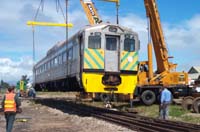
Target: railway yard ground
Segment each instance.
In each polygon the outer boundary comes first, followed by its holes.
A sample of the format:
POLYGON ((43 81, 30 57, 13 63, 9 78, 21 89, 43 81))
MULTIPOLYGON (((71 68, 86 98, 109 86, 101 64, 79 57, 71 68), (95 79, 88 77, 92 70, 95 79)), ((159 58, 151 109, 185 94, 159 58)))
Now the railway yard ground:
MULTIPOLYGON (((77 110, 73 108, 76 105, 85 105, 100 107, 104 107, 104 104, 101 102, 76 102, 74 101, 76 97, 74 93, 68 93, 56 92, 52 93, 48 92, 41 92, 37 94, 37 99, 31 100, 33 99, 22 99, 22 106, 23 112, 16 116, 16 120, 14 126, 13 132, 73 132, 103 132, 101 131, 108 132, 106 131, 113 132, 119 131, 126 132, 132 132, 136 131, 130 128, 137 127, 138 126, 134 126, 136 124, 141 125, 137 121, 133 126, 123 127, 128 124, 124 123, 122 126, 112 123, 97 118, 103 113, 98 115, 92 114, 82 114, 77 110)), ((192 113, 188 111, 182 110, 181 106, 177 105, 170 105, 170 120, 174 121, 178 121, 196 124, 197 125, 192 127, 196 128, 200 131, 200 114, 192 113)), ((139 115, 156 118, 158 117, 158 105, 146 106, 141 105, 136 103, 134 106, 134 113, 129 113, 127 114, 139 115)), ((129 103, 121 103, 113 103, 115 108, 121 111, 125 112, 129 111, 128 106, 129 108, 129 103)), ((0 131, 5 132, 5 120, 2 112, 0 115, 0 131)), ((156 126, 156 130, 161 131, 161 128, 157 127, 156 126)), ((109 116, 113 119, 116 117, 111 117, 112 111, 109 116)), ((145 131, 145 130, 138 128, 138 130, 145 131)), ((105 110, 101 110, 104 114, 105 114, 105 110)), ((118 115, 122 116, 121 113, 118 113, 118 115)), ((85 109, 86 112, 89 109, 85 109)), ((124 121, 128 123, 130 121, 124 121)), ((98 112, 99 110, 94 109, 98 112)), ((123 121, 123 117, 121 121, 123 121)))

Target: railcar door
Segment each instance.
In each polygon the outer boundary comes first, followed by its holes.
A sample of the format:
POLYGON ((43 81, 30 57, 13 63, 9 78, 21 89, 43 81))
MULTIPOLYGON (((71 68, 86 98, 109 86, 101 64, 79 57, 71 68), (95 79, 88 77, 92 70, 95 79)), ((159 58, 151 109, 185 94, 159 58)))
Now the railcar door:
POLYGON ((119 60, 119 38, 118 36, 114 36, 106 35, 105 51, 105 71, 108 72, 118 72, 119 70, 119 62, 118 64, 119 60))

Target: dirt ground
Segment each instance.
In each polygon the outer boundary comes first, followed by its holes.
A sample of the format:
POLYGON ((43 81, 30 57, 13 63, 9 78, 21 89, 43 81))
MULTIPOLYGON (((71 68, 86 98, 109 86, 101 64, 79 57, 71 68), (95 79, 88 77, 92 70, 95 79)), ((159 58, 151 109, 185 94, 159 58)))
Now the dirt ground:
MULTIPOLYGON (((23 100, 22 102, 22 106, 23 112, 19 114, 17 114, 16 119, 13 130, 13 132, 118 132, 133 132, 133 131, 123 127, 103 121, 92 117, 81 117, 77 115, 63 112, 57 109, 54 109, 40 104, 36 104, 32 101, 28 100, 23 100)), ((0 116, 0 132, 5 132, 5 121, 3 113, 1 113, 0 116)))

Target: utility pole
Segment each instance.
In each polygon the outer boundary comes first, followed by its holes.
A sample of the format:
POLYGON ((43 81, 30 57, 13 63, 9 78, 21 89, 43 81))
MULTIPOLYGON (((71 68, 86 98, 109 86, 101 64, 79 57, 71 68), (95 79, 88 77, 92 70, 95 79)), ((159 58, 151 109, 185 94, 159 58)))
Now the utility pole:
MULTIPOLYGON (((68 0, 65 1, 66 5, 66 24, 68 24, 68 0)), ((68 27, 66 25, 66 41, 68 41, 68 27)))
MULTIPOLYGON (((68 23, 68 0, 65 0, 66 8, 66 25, 68 23)), ((67 45, 68 39, 68 27, 66 26, 66 49, 68 49, 68 43, 67 45)), ((66 69, 66 74, 68 77, 68 66, 66 69)), ((66 52, 67 52, 67 51, 66 50, 66 52)), ((67 57, 67 54, 66 55, 67 57)), ((67 58, 66 57, 66 59, 67 59, 67 58)))
POLYGON ((119 6, 120 0, 102 0, 108 2, 112 2, 116 3, 116 23, 119 24, 119 17, 118 19, 119 15, 119 6))
POLYGON ((116 4, 116 18, 117 20, 116 21, 118 25, 119 23, 119 1, 117 1, 116 4))

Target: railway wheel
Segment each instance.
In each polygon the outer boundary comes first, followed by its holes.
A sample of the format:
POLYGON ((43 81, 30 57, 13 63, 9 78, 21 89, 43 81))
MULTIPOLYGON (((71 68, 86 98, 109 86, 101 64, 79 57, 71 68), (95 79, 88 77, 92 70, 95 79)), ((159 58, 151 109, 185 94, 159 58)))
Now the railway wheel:
POLYGON ((107 93, 102 93, 100 96, 101 101, 104 102, 110 101, 111 99, 110 95, 107 93))
POLYGON ((200 97, 198 97, 193 100, 193 106, 192 104, 194 112, 196 113, 200 113, 200 97))
POLYGON ((182 101, 182 108, 185 110, 191 110, 192 109, 192 105, 194 98, 191 96, 186 96, 188 97, 184 97, 182 101))
POLYGON ((156 99, 156 96, 154 92, 150 90, 146 90, 142 93, 141 97, 142 101, 145 105, 153 105, 151 104, 155 103, 156 99))

